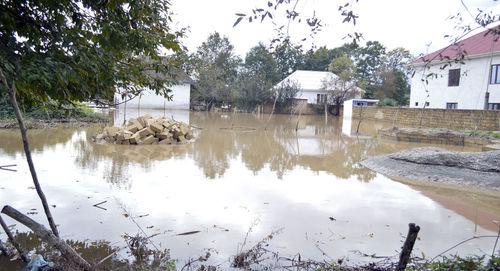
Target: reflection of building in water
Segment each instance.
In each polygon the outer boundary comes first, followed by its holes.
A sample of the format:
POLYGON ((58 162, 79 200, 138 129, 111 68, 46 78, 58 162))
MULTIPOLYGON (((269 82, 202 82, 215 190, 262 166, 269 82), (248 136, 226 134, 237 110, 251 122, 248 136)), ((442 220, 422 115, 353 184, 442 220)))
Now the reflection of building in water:
POLYGON ((336 144, 331 144, 330 145, 331 141, 321 137, 322 133, 318 126, 314 125, 305 125, 301 127, 299 126, 296 132, 294 137, 290 138, 290 140, 283 140, 277 139, 283 146, 287 152, 293 155, 311 155, 322 156, 330 153, 338 147, 336 144))
POLYGON ((119 126, 123 125, 125 121, 131 118, 136 118, 143 115, 148 114, 152 116, 166 117, 176 119, 174 120, 179 121, 190 124, 190 111, 184 110, 170 110, 166 109, 166 110, 155 109, 127 108, 128 109, 121 108, 113 111, 113 123, 115 126, 119 126))

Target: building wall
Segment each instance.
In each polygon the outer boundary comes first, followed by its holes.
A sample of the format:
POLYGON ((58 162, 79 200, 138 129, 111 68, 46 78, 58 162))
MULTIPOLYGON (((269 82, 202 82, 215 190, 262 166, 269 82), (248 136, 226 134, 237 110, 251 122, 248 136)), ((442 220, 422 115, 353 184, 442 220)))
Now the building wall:
POLYGON ((307 99, 307 103, 312 104, 317 104, 317 94, 327 94, 327 92, 323 90, 318 90, 314 91, 308 90, 301 90, 296 94, 295 98, 300 99, 307 99))
MULTIPOLYGON (((189 110, 190 106, 190 84, 183 84, 181 85, 175 85, 171 87, 172 91, 171 93, 172 97, 172 101, 169 101, 161 95, 157 95, 151 90, 145 90, 141 95, 141 97, 137 97, 127 102, 126 107, 129 108, 136 108, 140 106, 141 108, 156 109, 163 109, 164 107, 167 109, 178 109, 189 110)), ((120 95, 115 95, 115 99, 118 103, 122 102, 120 95)), ((124 107, 123 103, 118 106, 122 108, 124 107)))
POLYGON ((293 102, 290 105, 284 108, 280 108, 276 107, 273 113, 273 104, 271 103, 266 104, 262 105, 262 113, 267 114, 282 114, 307 115, 311 115, 324 114, 324 105, 314 104, 308 103, 306 99, 297 100, 299 99, 291 101, 293 102))
POLYGON ((358 111, 362 109, 361 118, 367 120, 372 120, 390 122, 399 127, 420 127, 420 121, 422 127, 439 128, 445 128, 459 130, 471 130, 476 129, 481 130, 500 131, 500 111, 468 110, 438 109, 404 108, 388 107, 353 107, 352 113, 353 118, 359 118, 360 112, 358 111))
POLYGON ((442 70, 440 68, 442 64, 438 64, 423 72, 422 67, 417 67, 416 72, 411 81, 410 107, 415 108, 422 108, 427 100, 430 104, 425 108, 441 108, 445 109, 447 103, 458 103, 457 109, 484 109, 485 97, 486 91, 489 86, 490 97, 488 102, 493 103, 500 103, 500 84, 489 84, 491 64, 500 64, 500 55, 492 57, 485 57, 467 60, 465 64, 455 64, 442 70), (460 67, 461 71, 460 82, 459 86, 453 87, 448 87, 448 75, 449 69, 455 69, 460 67), (438 74, 438 78, 428 78, 428 84, 422 81, 423 75, 431 73, 438 74), (414 104, 418 101, 418 105, 414 104))

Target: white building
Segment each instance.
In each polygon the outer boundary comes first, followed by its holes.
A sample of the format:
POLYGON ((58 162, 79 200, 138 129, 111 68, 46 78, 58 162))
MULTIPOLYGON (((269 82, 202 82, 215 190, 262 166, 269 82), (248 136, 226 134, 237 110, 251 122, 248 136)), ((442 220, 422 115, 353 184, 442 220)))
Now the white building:
MULTIPOLYGON (((323 88, 323 82, 330 80, 334 80, 339 77, 332 72, 322 71, 315 71, 297 70, 294 72, 277 84, 276 84, 274 88, 278 88, 286 84, 293 83, 298 84, 300 90, 295 97, 297 99, 307 99, 307 103, 312 104, 323 104, 327 101, 327 97, 328 91, 323 88)), ((356 95, 359 96, 360 94, 356 95)))
POLYGON ((140 95, 131 99, 126 97, 122 99, 122 97, 118 90, 115 96, 115 104, 118 104, 118 108, 139 108, 137 107, 148 109, 173 109, 190 110, 190 98, 191 88, 194 83, 190 77, 184 73, 180 72, 177 79, 178 83, 169 87, 172 91, 170 94, 172 99, 170 100, 161 95, 157 95, 153 90, 147 89, 143 90, 140 95))
POLYGON ((442 49, 414 60, 411 64, 415 68, 416 72, 412 79, 411 84, 410 107, 417 108, 478 109, 500 110, 500 45, 499 36, 490 31, 486 30, 442 49), (467 53, 463 64, 445 65, 447 58, 454 59, 458 56, 460 51, 467 53), (425 79, 428 74, 435 74, 436 77, 430 76, 426 84, 425 79), (428 69, 424 69, 427 62, 428 69))

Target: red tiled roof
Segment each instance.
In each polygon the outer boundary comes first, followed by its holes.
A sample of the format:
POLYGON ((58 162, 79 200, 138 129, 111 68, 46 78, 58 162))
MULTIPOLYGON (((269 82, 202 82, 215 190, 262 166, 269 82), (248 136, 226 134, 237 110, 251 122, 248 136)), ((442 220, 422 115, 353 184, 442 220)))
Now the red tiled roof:
POLYGON ((443 60, 449 58, 453 60, 462 53, 469 57, 471 56, 494 52, 500 52, 500 43, 499 39, 500 31, 500 27, 495 30, 486 30, 480 33, 474 35, 470 37, 457 42, 439 50, 424 56, 414 59, 410 64, 420 64, 427 61, 436 61, 443 60))

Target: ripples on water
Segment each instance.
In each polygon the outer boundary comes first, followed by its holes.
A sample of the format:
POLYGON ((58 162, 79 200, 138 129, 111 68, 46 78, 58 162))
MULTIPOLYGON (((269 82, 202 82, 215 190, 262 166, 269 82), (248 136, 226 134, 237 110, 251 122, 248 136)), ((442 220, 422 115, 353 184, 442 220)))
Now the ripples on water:
MULTIPOLYGON (((234 254, 250 228, 254 225, 249 236, 250 245, 276 229, 284 229, 270 244, 274 250, 291 255, 300 252, 303 258, 324 258, 318 247, 330 257, 335 258, 346 256, 355 261, 363 260, 353 251, 381 255, 396 255, 409 222, 416 222, 422 229, 415 249, 417 254, 434 255, 462 240, 475 235, 494 234, 495 226, 491 221, 500 217, 500 202, 498 194, 486 195, 440 188, 413 186, 394 181, 356 164, 367 157, 423 145, 381 140, 373 137, 379 129, 389 124, 361 122, 361 136, 351 136, 342 129, 341 120, 319 116, 292 117, 285 115, 273 116, 267 126, 268 115, 199 113, 176 111, 167 115, 201 128, 195 143, 187 145, 165 146, 142 146, 96 145, 88 139, 101 128, 30 130, 30 142, 41 182, 64 238, 78 240, 106 240, 113 244, 123 245, 122 234, 140 232, 127 214, 131 214, 148 234, 158 234, 153 241, 171 249, 172 258, 184 259, 202 254, 205 248, 215 248, 215 261, 224 261, 234 254), (197 234, 182 236, 176 234, 190 231, 201 231, 197 234), (101 201, 104 210, 91 206, 101 201)), ((18 131, 2 130, 0 134, 0 164, 17 163, 17 173, 0 171, 0 204, 10 204, 44 223, 43 211, 36 196, 24 158, 18 131)), ((450 253, 481 254, 492 249, 492 240, 481 239, 470 242, 450 253)), ((123 123, 123 111, 115 115, 115 123, 123 123)), ((164 111, 151 111, 145 113, 164 115, 164 111)), ((126 116, 136 116, 138 112, 128 112, 126 116)))

